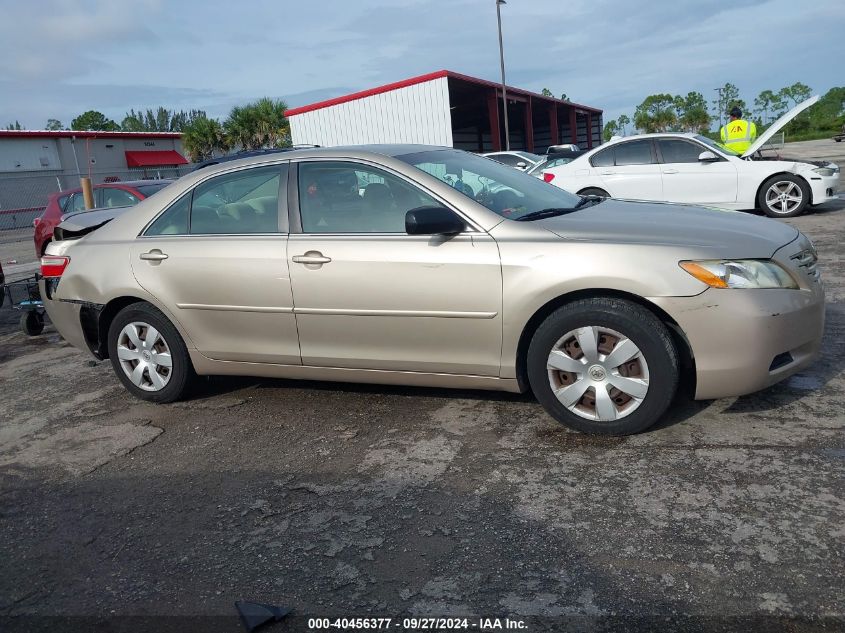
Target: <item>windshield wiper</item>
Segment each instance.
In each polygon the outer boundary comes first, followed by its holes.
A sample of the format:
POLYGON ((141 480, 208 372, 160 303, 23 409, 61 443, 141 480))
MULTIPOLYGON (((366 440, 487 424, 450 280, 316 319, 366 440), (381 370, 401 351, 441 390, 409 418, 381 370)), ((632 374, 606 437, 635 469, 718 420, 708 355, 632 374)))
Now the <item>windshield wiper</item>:
POLYGON ((529 213, 516 219, 516 221, 529 221, 568 214, 573 212, 585 206, 589 203, 598 203, 604 200, 604 198, 593 196, 585 196, 577 203, 573 207, 565 208, 547 208, 529 213))

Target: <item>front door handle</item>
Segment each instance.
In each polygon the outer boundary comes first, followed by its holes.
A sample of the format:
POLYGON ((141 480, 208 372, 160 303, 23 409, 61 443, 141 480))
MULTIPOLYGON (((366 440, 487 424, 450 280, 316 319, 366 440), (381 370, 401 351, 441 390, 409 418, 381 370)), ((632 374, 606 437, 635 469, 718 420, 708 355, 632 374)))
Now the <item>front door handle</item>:
POLYGON ((332 261, 330 257, 323 256, 323 254, 318 251, 309 251, 302 255, 293 256, 291 260, 295 263, 310 265, 320 265, 328 263, 332 261))
POLYGON ((140 254, 140 259, 150 261, 158 262, 167 259, 168 255, 157 249, 154 249, 148 252, 140 254))

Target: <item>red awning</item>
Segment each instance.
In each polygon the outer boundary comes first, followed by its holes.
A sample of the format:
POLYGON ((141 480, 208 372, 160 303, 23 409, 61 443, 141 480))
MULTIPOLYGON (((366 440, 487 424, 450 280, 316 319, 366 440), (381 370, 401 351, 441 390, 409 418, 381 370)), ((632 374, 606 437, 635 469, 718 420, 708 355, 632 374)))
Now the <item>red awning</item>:
POLYGON ((125 151, 127 166, 132 167, 169 166, 185 164, 189 162, 180 154, 174 150, 140 150, 138 151, 125 151))

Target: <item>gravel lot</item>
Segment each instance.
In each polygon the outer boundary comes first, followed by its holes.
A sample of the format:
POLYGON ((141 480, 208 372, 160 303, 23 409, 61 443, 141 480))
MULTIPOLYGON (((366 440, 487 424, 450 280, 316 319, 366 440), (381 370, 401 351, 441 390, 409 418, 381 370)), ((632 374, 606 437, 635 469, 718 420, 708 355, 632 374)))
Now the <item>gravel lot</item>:
MULTIPOLYGON (((62 341, 50 325, 41 337, 27 338, 17 330, 16 313, 0 309, 0 628, 57 630, 98 624, 82 617, 106 618, 100 630, 240 630, 232 602, 245 599, 292 606, 300 618, 267 630, 306 630, 304 615, 387 617, 453 615, 512 618, 524 619, 529 630, 845 630, 845 398, 845 204, 843 200, 791 221, 815 241, 828 294, 826 342, 822 359, 808 371, 756 395, 706 402, 680 401, 658 429, 630 438, 589 438, 556 425, 530 396, 257 379, 211 379, 190 402, 155 407, 129 398, 105 363, 97 364, 62 341)), ((29 232, 0 235, 0 258, 32 250, 29 232)))

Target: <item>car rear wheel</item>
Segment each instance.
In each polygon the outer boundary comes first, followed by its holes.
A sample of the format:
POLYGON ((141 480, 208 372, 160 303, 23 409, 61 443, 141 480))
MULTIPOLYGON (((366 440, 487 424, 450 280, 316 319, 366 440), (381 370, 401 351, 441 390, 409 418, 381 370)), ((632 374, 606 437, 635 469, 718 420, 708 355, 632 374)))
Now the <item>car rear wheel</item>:
POLYGON ((591 187, 583 190, 578 193, 578 195, 585 196, 594 196, 599 197, 606 198, 610 197, 608 193, 602 189, 593 187, 591 187))
POLYGON ((758 206, 765 214, 771 217, 794 217, 803 213, 810 200, 810 190, 806 182, 799 177, 787 174, 774 176, 766 181, 761 188, 758 198, 758 206))
POLYGON ((625 435, 640 432, 655 424, 667 409, 676 392, 679 376, 678 354, 667 328, 653 313, 636 303, 614 298, 592 298, 575 301, 560 308, 547 317, 533 335, 527 357, 529 382, 536 397, 552 417, 567 426, 586 433, 625 435))
POLYGON ((160 310, 147 303, 135 303, 126 307, 118 313, 109 328, 108 337, 109 356, 115 373, 130 393, 141 399, 159 403, 174 402, 186 393, 195 374, 184 342, 176 329, 160 310))

